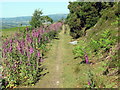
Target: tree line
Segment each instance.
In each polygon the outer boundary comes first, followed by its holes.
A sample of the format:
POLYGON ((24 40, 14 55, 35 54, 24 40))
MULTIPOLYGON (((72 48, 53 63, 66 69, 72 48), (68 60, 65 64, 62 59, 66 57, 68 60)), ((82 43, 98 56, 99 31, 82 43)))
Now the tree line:
POLYGON ((65 24, 66 23, 69 25, 70 29, 70 35, 74 38, 78 38, 85 35, 86 34, 86 30, 90 29, 92 27, 96 24, 98 20, 102 15, 102 11, 110 7, 114 7, 112 6, 116 3, 114 2, 69 2, 68 8, 70 12, 68 15, 66 19, 66 20, 65 24))

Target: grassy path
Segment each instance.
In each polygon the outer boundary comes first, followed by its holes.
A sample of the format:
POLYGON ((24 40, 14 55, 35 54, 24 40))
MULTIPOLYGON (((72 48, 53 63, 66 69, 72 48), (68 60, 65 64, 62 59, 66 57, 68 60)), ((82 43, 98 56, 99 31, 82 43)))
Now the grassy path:
POLYGON ((63 40, 64 42, 63 38, 62 31, 59 36, 59 40, 54 40, 50 51, 48 52, 47 57, 49 58, 46 58, 44 63, 47 68, 49 72, 49 74, 48 74, 44 77, 43 78, 43 79, 39 81, 39 83, 35 84, 37 85, 33 87, 46 88, 59 88, 62 83, 61 77, 63 69, 63 62, 62 64, 63 56, 63 47, 62 49, 63 45, 63 40))
POLYGON ((44 76, 33 86, 27 87, 28 88, 71 88, 75 87, 76 82, 73 72, 74 74, 74 68, 73 68, 75 63, 74 62, 73 57, 74 59, 72 52, 73 46, 69 44, 71 38, 68 34, 64 34, 64 26, 63 29, 60 33, 59 35, 59 39, 56 39, 51 42, 52 46, 50 46, 50 50, 47 53, 47 58, 45 58, 44 64, 46 67, 49 73, 48 73, 44 76))

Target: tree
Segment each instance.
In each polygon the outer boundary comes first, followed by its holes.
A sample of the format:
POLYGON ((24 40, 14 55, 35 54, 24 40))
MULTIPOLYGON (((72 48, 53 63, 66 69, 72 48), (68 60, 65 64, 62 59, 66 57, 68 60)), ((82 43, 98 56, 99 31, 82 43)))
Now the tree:
MULTIPOLYGON (((69 25, 70 29, 70 35, 74 38, 78 38, 82 36, 83 35, 85 35, 86 31, 87 30, 94 26, 97 22, 100 17, 102 16, 101 11, 104 9, 108 9, 106 8, 111 7, 115 4, 112 2, 69 2, 68 8, 70 12, 67 17, 65 23, 67 23, 69 25)), ((83 0, 76 0, 79 1, 85 1, 83 0)))
POLYGON ((42 22, 45 23, 49 23, 47 22, 53 23, 52 17, 51 19, 49 16, 42 16, 42 22))
POLYGON ((42 24, 42 16, 41 15, 43 14, 41 10, 37 9, 36 9, 33 14, 32 18, 30 22, 30 24, 33 28, 37 28, 41 26, 42 24))

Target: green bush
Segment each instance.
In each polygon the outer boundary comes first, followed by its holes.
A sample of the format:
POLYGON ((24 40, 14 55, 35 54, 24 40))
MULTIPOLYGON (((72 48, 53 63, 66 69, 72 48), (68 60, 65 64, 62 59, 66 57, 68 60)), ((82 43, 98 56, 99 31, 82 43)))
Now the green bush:
POLYGON ((91 39, 89 42, 82 41, 78 42, 81 44, 77 46, 73 49, 73 52, 76 58, 77 57, 81 57, 79 58, 84 59, 86 53, 88 56, 97 55, 98 55, 102 52, 101 51, 103 52, 102 54, 106 53, 105 52, 109 52, 110 48, 116 43, 116 38, 110 34, 113 33, 109 30, 105 30, 105 32, 104 30, 100 36, 99 34, 100 38, 96 39, 96 40, 92 38, 91 39))
POLYGON ((83 47, 79 46, 76 46, 73 51, 73 55, 74 53, 75 57, 79 57, 83 59, 84 59, 85 52, 84 51, 83 47))

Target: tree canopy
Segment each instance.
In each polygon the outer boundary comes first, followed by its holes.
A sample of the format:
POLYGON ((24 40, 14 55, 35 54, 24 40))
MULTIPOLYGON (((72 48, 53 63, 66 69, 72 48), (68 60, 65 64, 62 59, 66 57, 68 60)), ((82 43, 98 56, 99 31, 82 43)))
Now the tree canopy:
POLYGON ((42 16, 42 21, 43 23, 47 23, 48 22, 53 23, 52 17, 51 19, 49 16, 42 16))
POLYGON ((101 12, 102 10, 107 8, 108 7, 112 7, 114 3, 112 2, 69 2, 68 8, 70 12, 67 17, 66 19, 66 23, 69 25, 70 29, 70 34, 73 38, 77 38, 83 35, 84 35, 86 30, 90 28, 96 24, 98 20, 101 16, 101 12), (86 29, 85 30, 85 31, 82 31, 82 28, 86 29))
POLYGON ((31 21, 30 20, 30 25, 34 28, 40 27, 42 24, 42 20, 41 15, 43 14, 41 10, 37 9, 36 9, 33 14, 31 21))
POLYGON ((32 18, 30 22, 30 24, 33 28, 37 28, 43 25, 43 23, 49 23, 47 22, 53 23, 53 20, 48 16, 42 16, 42 14, 43 14, 41 10, 37 9, 36 9, 33 14, 32 18))

